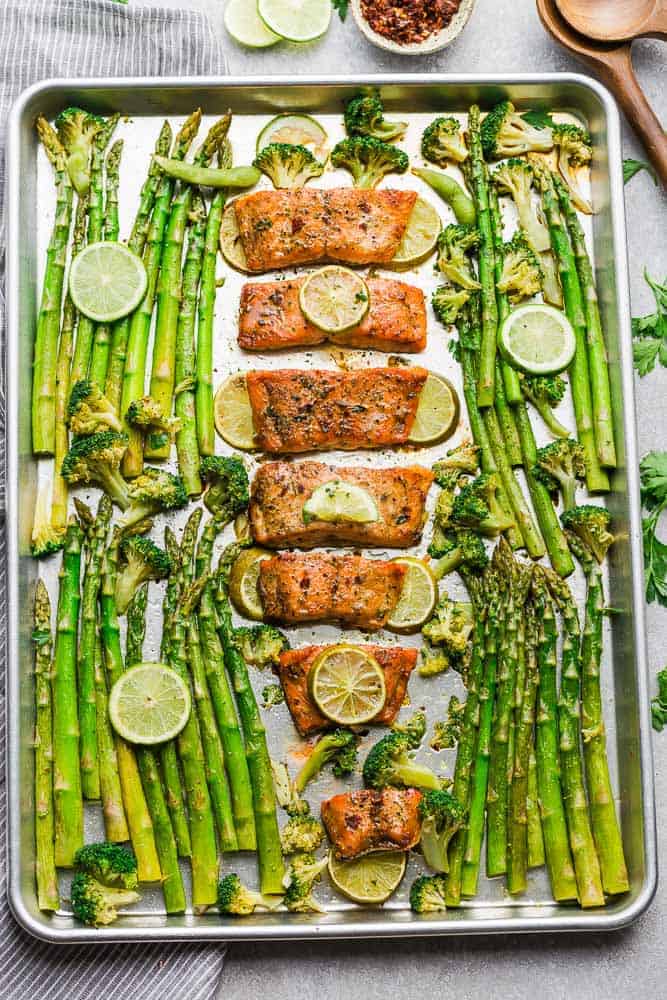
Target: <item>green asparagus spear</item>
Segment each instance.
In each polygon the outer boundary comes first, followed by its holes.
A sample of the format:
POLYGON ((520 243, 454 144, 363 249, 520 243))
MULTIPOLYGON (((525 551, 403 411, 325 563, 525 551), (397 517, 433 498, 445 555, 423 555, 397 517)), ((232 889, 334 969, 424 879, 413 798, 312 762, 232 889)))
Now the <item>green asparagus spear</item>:
POLYGON ((101 799, 106 839, 113 843, 120 843, 130 839, 123 802, 115 740, 108 713, 108 693, 103 661, 102 642, 98 631, 96 635, 95 654, 95 683, 97 718, 97 728, 101 799))
POLYGON ((527 835, 528 869, 542 867, 545 863, 545 854, 543 832, 539 806, 537 780, 537 764, 534 746, 531 746, 528 771, 528 786, 526 803, 527 823, 527 835))
MULTIPOLYGON (((497 189, 494 184, 489 184, 487 171, 487 182, 492 235, 494 250, 494 275, 499 327, 509 313, 509 305, 506 294, 499 292, 497 284, 501 279, 503 267, 503 225, 497 189)), ((501 359, 500 365, 505 393, 507 401, 512 407, 523 401, 523 397, 518 374, 508 363, 501 359)), ((520 460, 515 464, 521 464, 520 460)))
POLYGON ((34 601, 34 627, 32 635, 35 651, 35 709, 36 715, 35 738, 35 861, 39 910, 56 911, 59 907, 59 893, 54 851, 53 752, 53 726, 51 692, 51 657, 52 653, 51 608, 48 592, 42 580, 38 578, 34 601))
MULTIPOLYGON (((123 140, 119 140, 111 147, 106 160, 106 180, 103 237, 105 241, 118 241, 119 235, 118 196, 120 162, 123 148, 123 140)), ((112 327, 108 324, 98 324, 95 329, 89 373, 90 378, 102 391, 105 385, 111 347, 112 327)))
MULTIPOLYGON (((525 626, 522 630, 525 642, 525 674, 517 725, 513 772, 510 793, 510 808, 508 830, 507 861, 507 884, 509 893, 516 896, 526 891, 527 883, 527 872, 529 865, 529 855, 528 790, 531 752, 535 719, 535 709, 539 677, 536 653, 537 637, 534 608, 530 603, 525 606, 524 617, 525 626)), ((538 815, 537 821, 541 839, 538 815)))

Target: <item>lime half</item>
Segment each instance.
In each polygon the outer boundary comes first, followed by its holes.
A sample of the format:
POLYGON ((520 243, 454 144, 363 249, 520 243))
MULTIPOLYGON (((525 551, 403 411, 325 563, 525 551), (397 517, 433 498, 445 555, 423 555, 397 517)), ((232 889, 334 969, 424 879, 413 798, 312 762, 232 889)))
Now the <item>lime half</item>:
POLYGON ((238 226, 234 204, 230 203, 224 210, 220 231, 220 247, 225 260, 235 269, 247 272, 248 268, 247 261, 238 226))
POLYGON ((331 879, 336 888, 348 898, 360 904, 378 904, 387 900, 397 889, 405 873, 408 853, 396 851, 377 851, 352 860, 338 860, 332 850, 328 858, 328 866, 331 879))
POLYGON ((431 569, 422 561, 414 557, 397 557, 394 562, 405 566, 407 570, 399 599, 387 622, 387 627, 393 631, 405 634, 417 632, 420 628, 432 615, 438 596, 437 584, 431 569))
POLYGON ((214 400, 214 420, 216 429, 220 435, 231 447, 247 451, 255 448, 255 431, 251 406, 244 374, 240 373, 231 376, 218 387, 214 400))
POLYGON ((566 315, 555 307, 540 303, 532 303, 517 307, 504 320, 499 333, 499 346, 507 361, 516 368, 529 374, 538 375, 556 374, 569 366, 574 356, 576 348, 576 339, 574 331, 566 315))
POLYGON ((434 251, 441 228, 441 222, 437 211, 430 203, 421 197, 418 197, 409 218, 407 226, 398 249, 389 266, 399 267, 403 268, 421 263, 434 251))
POLYGON ((302 510, 303 521, 307 524, 315 520, 333 523, 365 523, 376 522, 379 518, 378 508, 374 498, 368 491, 358 485, 340 480, 332 480, 317 487, 305 503, 302 510))
POLYGON ((308 679, 309 692, 316 706, 324 716, 340 725, 348 726, 366 723, 373 719, 384 707, 386 696, 384 672, 375 658, 361 647, 344 644, 328 647, 318 654, 309 672, 308 679))
POLYGON ((299 296, 300 307, 306 318, 319 329, 331 334, 341 333, 354 327, 362 321, 370 307, 370 294, 366 283, 360 275, 350 269, 336 265, 330 265, 310 274, 301 285, 299 296))
POLYGON ((120 242, 95 242, 83 249, 75 258, 70 268, 69 289, 72 300, 77 309, 91 320, 102 323, 112 322, 127 315, 135 309, 142 300, 147 286, 147 275, 142 260, 120 242))
POLYGON ((280 36, 269 30, 258 14, 256 4, 251 0, 229 0, 226 6, 224 14, 224 22, 226 30, 235 41, 250 48, 264 48, 272 45, 281 40, 280 36))
POLYGON ((326 151, 327 132, 318 121, 309 115, 288 113, 284 113, 275 117, 263 128, 258 137, 256 146, 257 154, 270 143, 282 143, 294 145, 303 145, 316 155, 318 159, 323 159, 326 151))
POLYGON ((413 444, 430 445, 440 442, 451 436, 457 425, 460 408, 458 394, 449 381, 441 375, 429 373, 420 395, 414 423, 408 440, 413 444))
POLYGON ((234 563, 230 573, 230 595, 233 603, 237 610, 246 617, 252 620, 262 621, 264 613, 259 587, 260 564, 263 559, 271 558, 271 553, 256 547, 242 551, 234 563))
POLYGON ((260 17, 269 29, 287 40, 294 42, 307 42, 317 39, 327 31, 330 23, 332 11, 331 0, 258 0, 257 7, 260 17))
POLYGON ((132 744, 153 745, 171 740, 180 733, 187 723, 191 709, 191 698, 187 684, 174 670, 160 663, 142 663, 127 670, 113 685, 109 698, 109 716, 116 733, 132 744))

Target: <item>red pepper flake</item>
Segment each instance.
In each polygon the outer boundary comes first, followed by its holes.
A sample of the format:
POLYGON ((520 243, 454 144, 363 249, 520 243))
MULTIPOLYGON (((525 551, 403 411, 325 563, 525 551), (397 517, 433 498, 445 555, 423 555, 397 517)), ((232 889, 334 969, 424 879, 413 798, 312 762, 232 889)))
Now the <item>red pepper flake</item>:
POLYGON ((362 13, 371 28, 377 33, 399 44, 414 44, 422 42, 448 25, 459 8, 461 0, 361 0, 362 13))

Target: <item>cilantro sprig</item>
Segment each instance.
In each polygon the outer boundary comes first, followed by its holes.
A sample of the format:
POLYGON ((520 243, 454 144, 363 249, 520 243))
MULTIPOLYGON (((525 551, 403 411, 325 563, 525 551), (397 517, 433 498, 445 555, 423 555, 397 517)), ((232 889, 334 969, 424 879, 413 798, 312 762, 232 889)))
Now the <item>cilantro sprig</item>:
POLYGON ((667 544, 658 538, 657 533, 661 514, 667 507, 667 452, 658 452, 654 451, 646 455, 640 462, 640 477, 642 502, 647 514, 643 519, 643 531, 645 574, 646 598, 649 603, 656 601, 667 608, 667 544))
POLYGON ((653 370, 658 362, 664 367, 667 367, 667 278, 660 284, 645 271, 644 276, 652 291, 656 302, 656 312, 632 319, 633 349, 633 364, 641 378, 653 370))

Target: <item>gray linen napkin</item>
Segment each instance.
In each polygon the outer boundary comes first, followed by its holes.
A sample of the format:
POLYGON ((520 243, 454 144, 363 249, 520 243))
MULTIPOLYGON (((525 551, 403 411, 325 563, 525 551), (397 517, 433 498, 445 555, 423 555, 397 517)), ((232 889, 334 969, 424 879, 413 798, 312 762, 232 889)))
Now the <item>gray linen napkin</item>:
MULTIPOLYGON (((16 96, 31 83, 50 77, 161 75, 217 75, 225 72, 225 59, 205 17, 195 12, 123 6, 111 0, 0 0, 0 193, 4 191, 4 135, 9 107, 16 96)), ((21 930, 10 915, 6 899, 6 822, 7 802, 4 766, 6 743, 4 689, 0 693, 0 942, 0 999, 17 1000, 86 1000, 105 996, 125 1000, 207 1000, 214 996, 225 956, 224 946, 202 944, 173 946, 145 944, 85 947, 51 946, 38 941, 21 930)), ((4 303, 2 295, 2 264, 5 246, 2 203, 0 199, 0 345, 4 346, 4 303)), ((0 623, 5 617, 5 536, 0 530, 0 623)), ((0 477, 4 486, 4 386, 0 386, 0 477)), ((0 626, 0 656, 5 663, 4 629, 0 626)))

